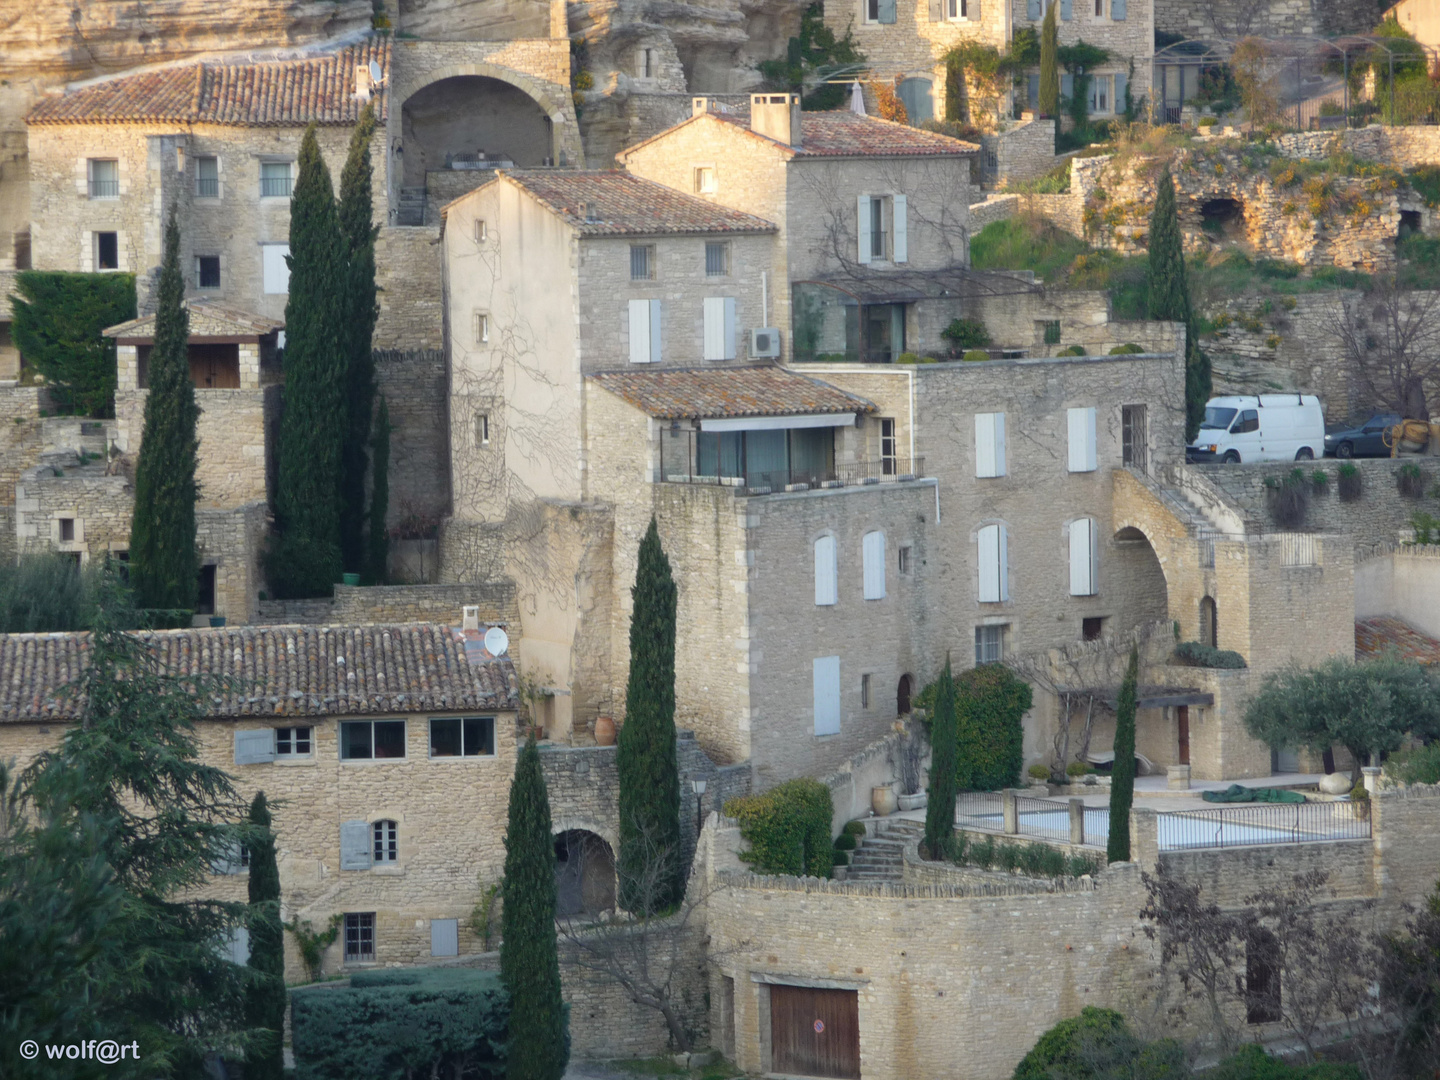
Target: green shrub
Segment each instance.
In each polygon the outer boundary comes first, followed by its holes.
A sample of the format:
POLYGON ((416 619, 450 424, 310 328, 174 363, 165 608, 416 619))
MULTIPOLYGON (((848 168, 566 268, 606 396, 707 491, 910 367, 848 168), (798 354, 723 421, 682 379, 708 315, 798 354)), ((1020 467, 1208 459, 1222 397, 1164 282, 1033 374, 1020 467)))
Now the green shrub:
POLYGON ((917 364, 922 362, 921 357, 917 354, 913 352, 906 352, 899 355, 895 362, 902 364, 917 364))
MULTIPOLYGON (((1032 692, 1029 685, 1001 664, 987 664, 956 675, 958 727, 957 774, 961 790, 997 790, 1017 783, 1024 767, 1021 720, 1032 704, 1032 692)), ((932 715, 937 683, 930 683, 916 698, 914 704, 932 715)))
POLYGON ((740 858, 762 874, 828 877, 831 869, 832 840, 830 834, 833 806, 829 788, 814 779, 802 778, 789 781, 761 794, 734 799, 725 804, 723 812, 739 822, 741 835, 751 846, 740 858))
POLYGON ((1355 1065, 1324 1062, 1308 1065, 1292 1065, 1270 1056, 1260 1044, 1249 1044, 1231 1057, 1224 1060, 1203 1074, 1207 1080, 1361 1080, 1361 1071, 1355 1065))
POLYGON ((1426 476, 1419 466, 1412 463, 1407 463, 1400 466, 1396 473, 1397 489, 1402 498, 1417 499, 1423 497, 1426 485, 1426 476))
POLYGON ((1081 1080, 1096 1076, 1091 1057, 1100 1048, 1135 1042, 1122 1015, 1112 1010, 1086 1006, 1079 1015, 1061 1021, 1044 1034, 1016 1067, 1013 1080, 1050 1080, 1062 1076, 1069 1080, 1081 1080))
POLYGON ((1397 783, 1414 784, 1440 784, 1440 741, 1427 746, 1399 751, 1389 756, 1384 765, 1384 775, 1397 783))
POLYGON ((1274 482, 1275 478, 1267 478, 1266 484, 1272 518, 1280 528, 1293 531, 1303 527, 1308 511, 1310 494, 1310 485, 1304 471, 1297 467, 1281 480, 1274 482))
POLYGON ((983 321, 979 319, 969 318, 956 318, 941 332, 941 336, 951 343, 953 348, 961 350, 969 350, 986 347, 992 344, 992 339, 983 321))
POLYGON ((1066 775, 1073 778, 1082 776, 1091 771, 1091 768, 1085 762, 1075 761, 1066 766, 1066 775))
POLYGON ((1432 545, 1440 543, 1440 518, 1425 512, 1418 511, 1411 514, 1410 523, 1414 533, 1414 543, 1418 545, 1432 545))
POLYGON ((78 570, 72 559, 57 553, 24 554, 17 563, 0 563, 0 633, 36 633, 83 630, 88 628, 96 606, 95 573, 78 570))
POLYGON ((1328 473, 1322 469, 1315 469, 1310 475, 1312 491, 1316 496, 1328 493, 1329 477, 1328 473))
POLYGON ((966 362, 982 362, 991 360, 991 356, 988 351, 976 349, 965 352, 961 359, 966 362))
POLYGON ((1146 350, 1141 346, 1134 343, 1128 343, 1123 345, 1117 346, 1110 350, 1109 355, 1113 356, 1132 355, 1143 354, 1146 350))
POLYGON ((847 822, 842 831, 846 834, 856 837, 864 836, 867 831, 864 821, 854 820, 847 822))
POLYGON ((1185 666, 1215 669, 1241 669, 1247 666, 1244 657, 1239 653, 1228 650, 1221 650, 1193 640, 1177 644, 1173 657, 1173 662, 1185 666))
POLYGON ((1358 466, 1350 462, 1346 462, 1339 467, 1337 475, 1337 490, 1341 501, 1351 502, 1356 501, 1361 497, 1363 485, 1363 478, 1358 466))
POLYGON ((834 839, 833 845, 834 849, 841 851, 847 851, 854 850, 857 846, 858 841, 856 836, 847 832, 843 832, 834 839))
POLYGON ((1062 356, 1071 356, 1082 357, 1087 355, 1085 348, 1077 344, 1068 347, 1060 351, 1057 355, 1062 356))
POLYGON ((850 859, 848 851, 854 849, 843 849, 836 846, 831 853, 832 867, 841 867, 849 865, 850 859))
POLYGON ((296 1080, 347 1080, 360 1076, 384 1080, 401 1080, 410 1076, 457 1075, 466 1064, 483 1072, 500 1064, 508 1026, 509 1002, 497 973, 451 968, 356 971, 349 988, 303 991, 291 995, 296 1080))
POLYGON ((10 300, 14 313, 13 336, 25 362, 45 378, 51 396, 61 413, 95 416, 114 416, 113 398, 116 381, 115 341, 101 337, 101 330, 137 317, 135 279, 133 274, 23 271, 16 276, 17 295, 10 300))

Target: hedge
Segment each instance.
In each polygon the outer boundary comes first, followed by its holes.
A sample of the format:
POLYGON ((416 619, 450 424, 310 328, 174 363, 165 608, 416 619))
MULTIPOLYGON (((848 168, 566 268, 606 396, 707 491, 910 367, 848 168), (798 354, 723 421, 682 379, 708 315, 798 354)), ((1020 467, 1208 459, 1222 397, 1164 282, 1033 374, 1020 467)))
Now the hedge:
POLYGON ((60 412, 101 417, 113 415, 113 398, 116 381, 115 342, 100 335, 103 329, 136 318, 135 278, 133 274, 23 271, 16 278, 17 295, 12 298, 14 340, 27 364, 43 375, 52 400, 60 412))
MULTIPOLYGON (((955 675, 957 698, 958 742, 956 765, 960 789, 989 791, 1017 785, 1023 766, 1023 739, 1022 718, 1032 705, 1032 688, 1002 664, 986 664, 955 675)), ((932 683, 915 699, 914 704, 933 716, 936 683, 932 683)))
POLYGON ((802 778, 784 783, 762 794, 732 799, 724 805, 724 813, 740 822, 741 836, 751 845, 740 857, 760 874, 829 877, 832 869, 832 841, 830 832, 834 806, 829 788, 814 779, 802 778))
POLYGON ((1202 668, 1223 669, 1241 669, 1247 666, 1244 657, 1237 652, 1218 649, 1196 641, 1180 642, 1175 648, 1173 660, 1180 665, 1202 668))
POLYGON ((355 972, 349 989, 314 989, 292 993, 292 1017, 296 1080, 348 1080, 362 1076, 376 1080, 404 1080, 408 1077, 500 1072, 503 1059, 510 1005, 497 973, 444 967, 439 969, 393 969, 355 972))

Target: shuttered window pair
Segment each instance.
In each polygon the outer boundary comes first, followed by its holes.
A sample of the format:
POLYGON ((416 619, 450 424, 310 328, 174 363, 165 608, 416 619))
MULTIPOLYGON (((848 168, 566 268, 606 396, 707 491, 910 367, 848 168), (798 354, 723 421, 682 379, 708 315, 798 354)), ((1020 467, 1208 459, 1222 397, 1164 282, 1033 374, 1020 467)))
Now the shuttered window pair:
POLYGON ((631 363, 659 363, 661 359, 661 301, 657 299, 631 299, 628 304, 629 358, 631 363))
POLYGON ((340 870, 345 871, 367 870, 376 865, 392 865, 398 862, 398 823, 391 819, 383 819, 372 823, 362 820, 343 821, 340 826, 340 870))
POLYGON ((300 726, 274 729, 268 728, 234 731, 234 763, 238 765, 272 762, 278 758, 309 757, 312 752, 312 728, 308 726, 300 726))
POLYGON ((869 264, 875 261, 908 262, 908 248, 907 199, 905 195, 882 196, 861 195, 857 200, 857 230, 858 236, 857 259, 860 264, 869 264))
POLYGON ((736 300, 730 297, 706 297, 703 302, 703 358, 708 361, 733 360, 736 356, 736 300))
POLYGON ((975 474, 977 478, 996 478, 1006 475, 1006 441, 1004 413, 980 413, 975 415, 975 474))
POLYGON ((978 600, 982 603, 998 603, 1008 601, 1008 539, 1006 525, 997 523, 982 527, 977 534, 978 594, 978 600))

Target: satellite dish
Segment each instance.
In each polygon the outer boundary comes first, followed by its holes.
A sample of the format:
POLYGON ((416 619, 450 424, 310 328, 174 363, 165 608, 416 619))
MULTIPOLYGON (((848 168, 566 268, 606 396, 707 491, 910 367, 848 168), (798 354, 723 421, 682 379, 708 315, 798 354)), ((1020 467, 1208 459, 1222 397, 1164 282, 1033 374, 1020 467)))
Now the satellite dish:
POLYGON ((509 641, 508 636, 504 630, 499 627, 492 627, 485 632, 483 639, 484 646, 491 655, 497 657, 504 655, 508 649, 509 641))
POLYGON ((382 84, 382 71, 380 66, 376 60, 369 61, 369 69, 372 82, 377 85, 382 84))

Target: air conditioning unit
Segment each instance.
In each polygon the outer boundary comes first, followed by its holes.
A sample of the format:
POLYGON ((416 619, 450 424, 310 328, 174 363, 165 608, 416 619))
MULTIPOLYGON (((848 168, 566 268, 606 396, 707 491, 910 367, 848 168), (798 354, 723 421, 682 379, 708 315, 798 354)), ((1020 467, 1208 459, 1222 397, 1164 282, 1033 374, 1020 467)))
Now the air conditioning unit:
POLYGON ((750 356, 756 358, 779 358, 781 349, 780 332, 778 328, 757 328, 750 331, 750 356))

